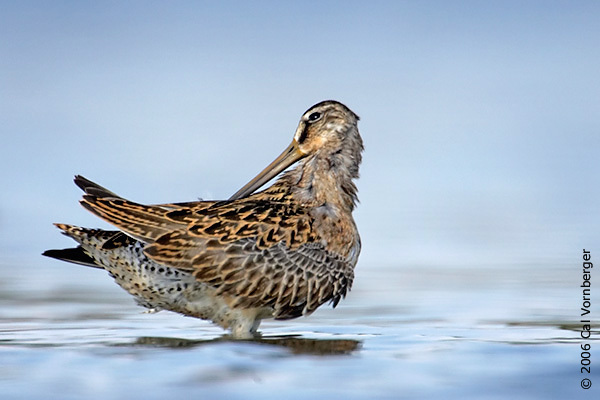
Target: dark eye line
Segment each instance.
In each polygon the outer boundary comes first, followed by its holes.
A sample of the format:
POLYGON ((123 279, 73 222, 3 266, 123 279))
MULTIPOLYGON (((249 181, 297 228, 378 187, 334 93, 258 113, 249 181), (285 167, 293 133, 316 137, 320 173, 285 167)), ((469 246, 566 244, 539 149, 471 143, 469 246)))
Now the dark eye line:
POLYGON ((301 144, 304 142, 307 136, 308 130, 308 124, 305 124, 304 128, 300 135, 298 139, 298 143, 301 144))
POLYGON ((302 132, 301 133, 298 139, 298 143, 302 143, 306 140, 308 133, 309 125, 320 119, 322 117, 322 113, 317 111, 315 111, 308 116, 307 121, 302 132))

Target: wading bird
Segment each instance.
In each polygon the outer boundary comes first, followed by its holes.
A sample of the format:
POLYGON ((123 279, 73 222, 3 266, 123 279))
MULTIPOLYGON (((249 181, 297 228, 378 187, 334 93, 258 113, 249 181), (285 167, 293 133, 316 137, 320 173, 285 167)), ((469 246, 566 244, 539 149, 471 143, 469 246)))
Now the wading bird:
POLYGON ((262 318, 290 319, 310 314, 324 303, 331 302, 335 307, 351 287, 362 243, 351 213, 357 204, 357 189, 353 181, 358 176, 363 144, 357 128, 358 116, 340 102, 324 100, 304 112, 290 146, 267 167, 228 200, 149 205, 143 205, 127 200, 81 176, 75 176, 75 182, 85 193, 80 203, 91 212, 119 229, 111 231, 56 224, 62 232, 79 243, 77 248, 45 251, 45 256, 106 270, 122 288, 133 295, 138 304, 153 310, 167 310, 211 321, 226 329, 236 338, 254 337, 262 318), (283 173, 273 185, 259 192, 254 192, 294 163, 295 167, 283 173))

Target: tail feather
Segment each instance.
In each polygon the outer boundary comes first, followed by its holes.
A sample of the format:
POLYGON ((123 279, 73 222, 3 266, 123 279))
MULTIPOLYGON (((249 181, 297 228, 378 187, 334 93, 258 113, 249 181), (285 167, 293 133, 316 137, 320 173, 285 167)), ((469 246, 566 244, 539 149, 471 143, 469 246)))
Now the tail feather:
POLYGON ((90 242, 102 243, 112 238, 116 235, 121 233, 118 231, 109 231, 98 229, 84 228, 73 225, 66 224, 60 223, 54 223, 54 225, 62 231, 61 233, 75 240, 80 244, 85 241, 90 242))
POLYGON ((109 199, 101 198, 91 195, 84 195, 80 203, 85 208, 92 213, 117 227, 129 235, 141 241, 146 242, 152 241, 175 228, 180 227, 181 224, 177 224, 165 217, 167 210, 156 206, 147 206, 121 199, 109 199))
POLYGON ((69 262, 95 268, 103 268, 96 264, 93 258, 86 253, 81 246, 79 246, 75 248, 59 249, 54 249, 45 251, 42 255, 63 261, 69 262))
POLYGON ((74 179, 75 184, 80 188, 87 194, 100 198, 111 198, 120 199, 123 198, 96 183, 91 181, 84 177, 80 175, 76 175, 74 179))
POLYGON ((144 242, 152 241, 173 229, 180 227, 180 223, 174 222, 165 216, 173 208, 164 205, 148 206, 129 201, 80 175, 75 175, 74 183, 85 192, 80 204, 89 211, 122 230, 129 235, 144 242))
MULTIPOLYGON (((118 231, 107 231, 96 229, 90 229, 66 224, 56 223, 55 226, 62 230, 63 234, 73 239, 79 243, 99 248, 108 243, 114 248, 116 244, 112 242, 123 242, 123 246, 129 243, 122 239, 123 234, 118 231)), ((57 249, 46 250, 42 255, 56 259, 86 266, 97 268, 104 268, 98 265, 94 258, 90 256, 81 245, 75 248, 57 249)))

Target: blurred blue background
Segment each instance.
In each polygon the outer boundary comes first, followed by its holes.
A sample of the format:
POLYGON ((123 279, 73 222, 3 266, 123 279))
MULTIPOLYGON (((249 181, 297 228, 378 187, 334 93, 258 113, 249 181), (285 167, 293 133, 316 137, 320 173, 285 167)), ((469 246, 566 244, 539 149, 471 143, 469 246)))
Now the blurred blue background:
MULTIPOLYGON (((208 2, 110 1, 1 1, 0 16, 0 316, 4 334, 0 380, 17 398, 63 391, 63 384, 77 386, 86 396, 130 398, 132 380, 147 389, 138 396, 164 392, 202 374, 195 363, 203 359, 209 381, 215 364, 230 368, 237 384, 240 364, 267 382, 295 383, 297 399, 312 389, 305 382, 316 382, 335 394, 343 380, 350 398, 361 398, 371 382, 397 394, 397 386, 463 400, 465 388, 488 394, 490 381, 501 391, 519 387, 529 395, 544 393, 564 398, 564 390, 579 391, 577 332, 570 321, 578 320, 582 248, 600 252, 600 162, 600 3, 596 1, 396 1, 208 2), (274 361, 269 351, 232 344, 178 353, 114 348, 148 334, 195 338, 217 337, 222 332, 206 323, 169 314, 139 316, 133 302, 105 274, 40 257, 45 249, 71 246, 74 242, 60 236, 52 221, 92 227, 109 227, 77 205, 81 194, 71 178, 79 173, 134 201, 152 203, 227 198, 270 162, 290 141, 302 112, 325 98, 340 100, 361 116, 360 129, 366 148, 358 186, 361 203, 354 214, 364 243, 352 295, 334 311, 322 309, 309 318, 287 323, 265 323, 267 332, 304 332, 307 337, 345 332, 363 343, 358 356, 320 363, 298 359, 274 361), (135 375, 149 367, 155 376, 135 375), (177 384, 154 392, 165 381, 177 384)), ((217 391, 238 388, 217 383, 217 391)))
POLYGON ((70 179, 80 173, 133 200, 147 203, 227 198, 288 145, 300 116, 310 105, 328 98, 341 100, 361 116, 360 128, 366 147, 359 186, 361 204, 355 214, 365 244, 360 264, 433 263, 471 265, 493 262, 568 261, 579 255, 580 248, 599 243, 599 193, 600 99, 599 4, 595 2, 308 2, 3 2, 0 17, 0 184, 0 254, 24 256, 67 243, 50 224, 56 221, 106 227, 78 206, 79 192, 70 179))

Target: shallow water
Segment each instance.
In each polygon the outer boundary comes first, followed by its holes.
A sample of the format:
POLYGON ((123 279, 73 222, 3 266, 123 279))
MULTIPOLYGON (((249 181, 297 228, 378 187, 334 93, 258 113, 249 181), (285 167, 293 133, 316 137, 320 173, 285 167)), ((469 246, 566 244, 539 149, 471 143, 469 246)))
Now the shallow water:
MULTIPOLYGON (((378 268, 360 265, 352 294, 334 310, 323 307, 310 317, 289 321, 266 321, 261 325, 262 339, 253 341, 233 341, 210 323, 165 312, 146 314, 101 271, 44 260, 39 265, 1 266, 0 301, 0 391, 1 399, 36 398, 228 398, 318 399, 401 398, 591 398, 597 389, 581 390, 579 363, 579 276, 565 266, 530 265, 465 267, 405 266, 378 268), (29 275, 23 274, 24 268, 37 273, 29 275)), ((592 379, 600 388, 595 366, 597 352, 592 351, 592 379)), ((596 333, 591 348, 600 347, 596 333)))

